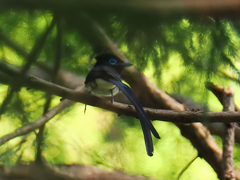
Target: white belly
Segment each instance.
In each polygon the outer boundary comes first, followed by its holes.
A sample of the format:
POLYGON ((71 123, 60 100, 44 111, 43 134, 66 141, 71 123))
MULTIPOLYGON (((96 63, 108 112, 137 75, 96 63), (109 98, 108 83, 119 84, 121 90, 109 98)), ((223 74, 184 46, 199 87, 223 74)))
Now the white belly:
POLYGON ((115 95, 119 92, 119 88, 115 85, 102 79, 96 79, 95 82, 97 84, 92 84, 86 88, 92 93, 96 95, 106 96, 110 96, 115 95))
POLYGON ((95 81, 99 88, 101 87, 103 89, 112 89, 116 87, 117 86, 113 84, 102 79, 96 79, 95 81))

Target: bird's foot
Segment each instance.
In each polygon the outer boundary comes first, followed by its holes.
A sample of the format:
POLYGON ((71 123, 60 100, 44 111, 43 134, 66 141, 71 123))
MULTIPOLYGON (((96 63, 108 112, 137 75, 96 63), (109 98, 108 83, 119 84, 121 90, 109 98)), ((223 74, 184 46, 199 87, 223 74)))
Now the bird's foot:
POLYGON ((87 105, 85 103, 84 114, 85 116, 86 110, 87 105))
POLYGON ((112 91, 111 92, 112 97, 111 100, 112 105, 114 101, 114 97, 112 91))

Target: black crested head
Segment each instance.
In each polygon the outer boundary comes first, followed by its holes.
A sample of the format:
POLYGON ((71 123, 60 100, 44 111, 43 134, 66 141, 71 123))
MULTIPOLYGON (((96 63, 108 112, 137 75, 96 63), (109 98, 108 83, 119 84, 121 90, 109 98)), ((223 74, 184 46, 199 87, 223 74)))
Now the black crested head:
MULTIPOLYGON (((115 55, 114 54, 106 53, 100 53, 102 54, 98 54, 95 58, 97 61, 95 65, 101 65, 105 64, 103 65, 109 65, 107 64, 111 65, 109 61, 111 59, 113 60, 114 59, 116 60, 116 64, 121 63, 123 63, 123 61, 115 55)), ((113 61, 112 63, 114 63, 113 61)))
POLYGON ((95 65, 94 64, 95 68, 97 66, 108 66, 113 68, 119 72, 120 74, 124 68, 130 66, 132 66, 132 64, 127 62, 122 61, 120 58, 113 54, 109 53, 101 53, 103 54, 98 54, 95 58, 97 61, 95 65))

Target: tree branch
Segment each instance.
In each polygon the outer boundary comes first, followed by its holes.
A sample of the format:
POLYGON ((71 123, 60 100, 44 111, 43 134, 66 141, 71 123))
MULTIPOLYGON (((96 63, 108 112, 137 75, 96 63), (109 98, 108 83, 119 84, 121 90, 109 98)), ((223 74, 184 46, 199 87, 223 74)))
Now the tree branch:
MULTIPOLYGON (((218 99, 223 106, 225 106, 224 100, 225 101, 226 101, 225 97, 227 94, 231 94, 232 92, 232 90, 230 89, 226 89, 221 87, 217 85, 215 85, 211 82, 206 82, 205 85, 205 87, 213 93, 218 99)), ((234 107, 234 111, 238 111, 240 110, 234 102, 233 103, 234 107)), ((229 108, 225 107, 223 107, 227 109, 229 108)))
POLYGON ((142 176, 130 175, 126 173, 116 170, 108 171, 100 169, 97 167, 92 166, 76 165, 78 164, 72 165, 62 165, 54 166, 50 165, 40 166, 36 164, 29 164, 31 165, 27 165, 5 166, 1 166, 0 171, 0 178, 1 180, 5 180, 16 179, 17 176, 19 179, 50 180, 67 180, 65 179, 72 180, 101 180, 137 180, 154 180, 151 178, 144 177, 142 176))
POLYGON ((57 10, 63 12, 76 12, 83 11, 103 13, 107 12, 110 13, 119 13, 126 12, 124 13, 140 12, 149 14, 162 15, 176 16, 181 14, 186 16, 187 15, 195 16, 204 15, 215 17, 232 16, 234 17, 239 16, 240 1, 236 0, 231 0, 227 1, 223 0, 210 0, 212 1, 204 0, 197 0, 193 1, 185 0, 175 0, 171 1, 157 0, 152 0, 148 1, 144 0, 129 0, 124 2, 120 1, 102 0, 101 1, 91 0, 86 1, 82 0, 54 1, 56 0, 1 0, 0 2, 4 8, 4 6, 9 8, 34 9, 46 9, 57 10))
MULTIPOLYGON (((63 51, 63 47, 62 28, 62 23, 60 17, 60 15, 56 13, 55 16, 56 16, 57 26, 56 48, 56 54, 53 71, 49 71, 53 73, 51 73, 51 82, 55 83, 55 80, 57 75, 60 68, 62 56, 63 51)), ((39 131, 37 135, 37 148, 35 161, 38 163, 42 163, 42 147, 44 139, 44 134, 45 124, 43 124, 39 129, 39 131)), ((47 92, 46 93, 46 102, 45 102, 43 114, 45 114, 48 112, 50 104, 51 104, 52 96, 52 94, 47 92)))
MULTIPOLYGON (((77 91, 71 90, 55 84, 42 80, 32 76, 26 76, 26 85, 43 91, 52 93, 71 100, 81 102, 90 105, 99 107, 116 113, 119 115, 124 115, 131 116, 137 118, 136 110, 131 106, 115 102, 113 103, 109 100, 102 99, 98 97, 94 96, 89 96, 89 94, 82 86, 82 89, 77 91)), ((183 112, 167 110, 163 110, 148 108, 144 108, 150 119, 155 120, 167 121, 181 123, 206 122, 206 117, 208 122, 240 122, 240 112, 219 112, 215 113, 211 112, 207 113, 191 111, 183 111, 183 112)), ((7 135, 1 138, 0 139, 0 145, 8 141, 13 138, 26 134, 38 128, 49 120, 57 113, 61 110, 63 101, 60 105, 50 111, 38 120, 28 125, 24 126, 20 128, 14 132, 7 135)), ((193 125, 196 126, 196 124, 187 125, 186 128, 193 125)), ((1 75, 0 80, 1 82, 1 75)))
MULTIPOLYGON (((61 97, 74 101, 80 102, 89 105, 94 106, 117 113, 119 115, 124 115, 131 116, 137 118, 136 110, 132 106, 120 103, 115 102, 111 104, 111 101, 106 100, 93 95, 89 95, 88 91, 84 88, 80 91, 75 91, 55 84, 38 78, 34 76, 28 76, 26 79, 26 85, 43 91, 52 93, 61 97)), ((148 108, 143 108, 146 112, 151 120, 158 120, 179 123, 183 123, 206 122, 210 123, 215 122, 240 122, 240 112, 211 112, 205 113, 201 111, 176 111, 156 109, 148 108)))
POLYGON ((6 97, 0 107, 0 115, 2 115, 5 111, 6 107, 10 101, 15 91, 18 91, 21 87, 22 82, 22 78, 30 68, 32 64, 36 61, 39 55, 41 50, 43 47, 45 42, 48 35, 51 31, 55 24, 55 19, 53 19, 51 24, 47 29, 42 35, 32 49, 32 50, 30 53, 27 57, 27 62, 22 68, 21 72, 17 78, 13 81, 11 85, 12 87, 8 89, 8 93, 6 97))
POLYGON ((233 157, 234 143, 235 127, 234 123, 226 123, 225 126, 225 134, 223 140, 223 165, 224 175, 226 180, 236 180, 234 170, 233 157))
POLYGON ((19 45, 13 41, 8 37, 4 34, 3 35, 1 28, 0 31, 0 38, 4 43, 15 51, 20 55, 26 58, 28 55, 27 51, 26 51, 19 45))
MULTIPOLYGON (((235 137, 235 123, 225 123, 224 133, 223 140, 223 152, 222 156, 223 162, 223 173, 226 180, 235 180, 234 168, 233 161, 233 152, 235 137)), ((223 111, 228 112, 234 112, 237 106, 234 103, 234 93, 232 89, 233 88, 225 89, 213 84, 214 83, 206 83, 206 87, 215 94, 223 106, 223 111)))
MULTIPOLYGON (((234 123, 226 123, 225 126, 225 130, 223 140, 223 164, 224 176, 226 180, 235 180, 234 168, 233 161, 233 152, 235 137, 235 127, 234 123)), ((234 111, 235 107, 236 107, 234 103, 234 93, 232 89, 233 88, 229 88, 228 92, 224 94, 223 103, 222 101, 223 107, 223 111, 230 111, 228 112, 234 111)))
POLYGON ((13 132, 6 135, 0 138, 0 146, 12 139, 29 133, 40 127, 44 124, 48 122, 51 119, 57 114, 63 110, 64 109, 72 105, 75 102, 68 100, 64 100, 56 107, 49 111, 41 117, 34 122, 31 123, 21 127, 17 129, 13 132))

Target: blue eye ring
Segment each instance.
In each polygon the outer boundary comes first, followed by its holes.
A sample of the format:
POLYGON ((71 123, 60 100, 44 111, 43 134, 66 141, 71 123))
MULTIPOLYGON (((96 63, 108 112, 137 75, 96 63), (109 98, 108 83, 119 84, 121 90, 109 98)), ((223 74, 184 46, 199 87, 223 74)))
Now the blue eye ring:
POLYGON ((117 60, 113 58, 111 58, 110 60, 109 58, 109 63, 113 65, 117 63, 117 60))

